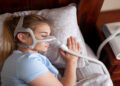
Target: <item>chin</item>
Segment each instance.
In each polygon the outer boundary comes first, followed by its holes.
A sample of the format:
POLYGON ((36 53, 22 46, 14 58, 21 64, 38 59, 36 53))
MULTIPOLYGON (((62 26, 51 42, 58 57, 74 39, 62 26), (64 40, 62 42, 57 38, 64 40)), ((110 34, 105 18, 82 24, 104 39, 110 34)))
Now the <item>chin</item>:
POLYGON ((48 48, 44 48, 44 50, 42 51, 47 52, 48 50, 48 48))
POLYGON ((43 49, 45 50, 40 50, 39 53, 46 53, 48 49, 43 49))
POLYGON ((47 49, 42 52, 47 52, 49 50, 47 49))

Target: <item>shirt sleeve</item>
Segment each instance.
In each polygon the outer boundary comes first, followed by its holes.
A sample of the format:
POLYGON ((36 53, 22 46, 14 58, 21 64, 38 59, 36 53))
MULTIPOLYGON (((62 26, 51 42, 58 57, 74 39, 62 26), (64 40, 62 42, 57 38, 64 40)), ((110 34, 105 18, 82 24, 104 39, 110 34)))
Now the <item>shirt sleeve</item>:
POLYGON ((39 76, 40 76, 46 73, 47 71, 48 73, 48 68, 39 60, 35 59, 31 58, 33 59, 27 59, 21 62, 18 68, 18 77, 25 82, 28 83, 33 80, 39 76))

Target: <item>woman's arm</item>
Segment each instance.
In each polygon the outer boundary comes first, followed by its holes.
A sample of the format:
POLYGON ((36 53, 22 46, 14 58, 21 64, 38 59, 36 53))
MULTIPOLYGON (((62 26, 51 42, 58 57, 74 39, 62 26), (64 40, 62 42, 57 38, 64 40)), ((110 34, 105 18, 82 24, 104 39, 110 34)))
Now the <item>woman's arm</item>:
POLYGON ((66 85, 62 85, 62 84, 53 74, 48 71, 48 72, 44 74, 41 76, 39 76, 35 79, 30 82, 30 86, 64 86, 66 85))
POLYGON ((60 80, 63 85, 64 86, 74 86, 76 81, 76 68, 77 64, 74 62, 70 62, 72 63, 67 63, 66 66, 65 72, 63 77, 60 79, 62 80, 60 80))
MULTIPOLYGON (((66 66, 64 75, 62 79, 61 80, 61 81, 63 85, 64 86, 74 86, 76 81, 76 70, 78 57, 76 57, 70 54, 66 53, 63 51, 61 51, 61 55, 62 55, 66 62, 66 66)), ((76 42, 75 38, 71 37, 69 39, 68 37, 67 44, 68 48, 74 51, 75 52, 79 52, 80 51, 80 47, 79 43, 76 42)))

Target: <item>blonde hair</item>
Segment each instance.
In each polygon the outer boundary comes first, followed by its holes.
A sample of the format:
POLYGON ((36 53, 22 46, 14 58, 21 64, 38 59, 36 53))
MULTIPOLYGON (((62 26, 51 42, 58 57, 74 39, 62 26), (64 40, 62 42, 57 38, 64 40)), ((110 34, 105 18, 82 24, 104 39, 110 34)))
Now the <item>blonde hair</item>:
MULTIPOLYGON (((0 61, 3 65, 4 62, 7 58, 13 51, 14 50, 17 48, 17 44, 16 46, 17 42, 15 41, 14 40, 14 35, 13 37, 14 31, 15 29, 17 24, 20 17, 15 17, 11 16, 7 18, 4 23, 3 28, 3 38, 2 45, 0 51, 1 51, 0 54, 1 58, 0 56, 0 61)), ((33 30, 36 28, 34 26, 38 25, 36 24, 44 23, 48 24, 50 26, 49 22, 44 18, 40 16, 32 14, 33 15, 28 15, 24 17, 23 27, 25 28, 29 28, 28 27, 32 29, 33 30)))

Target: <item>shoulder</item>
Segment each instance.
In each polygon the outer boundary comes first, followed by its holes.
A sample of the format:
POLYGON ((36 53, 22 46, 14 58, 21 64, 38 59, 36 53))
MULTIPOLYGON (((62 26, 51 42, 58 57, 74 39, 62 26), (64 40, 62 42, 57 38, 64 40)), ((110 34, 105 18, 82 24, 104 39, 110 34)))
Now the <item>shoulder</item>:
POLYGON ((20 68, 21 66, 24 67, 28 66, 37 65, 41 66, 44 65, 44 60, 46 60, 46 57, 38 53, 24 53, 26 54, 22 54, 17 60, 17 63, 20 68))
POLYGON ((27 62, 28 63, 32 61, 32 62, 36 61, 35 62, 39 61, 39 62, 45 59, 42 58, 47 58, 43 56, 38 53, 29 52, 27 53, 23 53, 17 58, 17 62, 20 63, 26 63, 27 62))
POLYGON ((44 59, 41 58, 43 58, 40 54, 36 53, 27 53, 29 54, 25 54, 24 56, 19 59, 18 60, 17 69, 18 77, 23 80, 28 82, 34 79, 34 78, 39 76, 43 74, 48 72, 49 71, 45 64, 44 63, 44 59))

